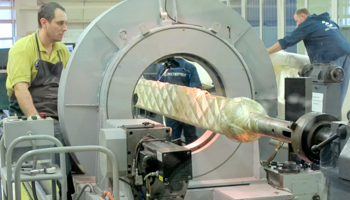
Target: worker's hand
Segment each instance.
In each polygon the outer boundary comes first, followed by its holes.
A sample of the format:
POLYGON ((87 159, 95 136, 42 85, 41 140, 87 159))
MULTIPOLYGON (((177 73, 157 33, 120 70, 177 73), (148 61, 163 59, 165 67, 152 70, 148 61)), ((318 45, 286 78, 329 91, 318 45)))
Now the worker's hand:
POLYGON ((275 44, 268 48, 267 49, 268 53, 271 54, 276 52, 282 50, 282 48, 279 42, 276 42, 275 44))
POLYGON ((37 115, 39 114, 35 107, 33 103, 33 100, 31 94, 28 89, 29 87, 29 83, 25 82, 20 82, 14 85, 14 93, 18 101, 18 103, 22 111, 26 116, 37 115))

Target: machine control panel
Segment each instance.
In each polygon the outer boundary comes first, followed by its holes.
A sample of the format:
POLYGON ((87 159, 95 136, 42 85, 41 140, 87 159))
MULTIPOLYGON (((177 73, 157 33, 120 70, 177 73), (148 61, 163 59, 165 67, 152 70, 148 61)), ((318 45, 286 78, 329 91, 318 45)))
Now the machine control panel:
MULTIPOLYGON (((16 116, 11 116, 13 117, 6 118, 3 123, 4 135, 3 134, 5 149, 17 138, 22 136, 33 135, 49 135, 54 136, 54 121, 51 117, 43 118, 39 116, 34 116, 19 118, 16 116)), ((50 141, 39 140, 35 142, 37 147, 44 146, 53 145, 50 141)), ((33 145, 29 142, 21 142, 15 146, 18 147, 30 147, 33 145)))

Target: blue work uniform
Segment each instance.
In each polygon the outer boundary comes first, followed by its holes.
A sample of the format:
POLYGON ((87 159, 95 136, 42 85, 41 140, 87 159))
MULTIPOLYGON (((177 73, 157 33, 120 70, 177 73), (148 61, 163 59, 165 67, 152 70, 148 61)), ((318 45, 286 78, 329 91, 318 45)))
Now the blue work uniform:
POLYGON ((173 59, 178 63, 178 65, 174 64, 172 64, 166 74, 163 75, 165 69, 163 64, 158 70, 157 73, 158 80, 161 76, 161 78, 159 81, 163 82, 167 82, 173 84, 198 88, 202 90, 202 85, 195 66, 181 58, 177 58, 173 59))
POLYGON ((311 63, 332 63, 343 68, 345 73, 344 79, 341 86, 342 104, 345 98, 348 87, 350 76, 350 59, 348 59, 350 52, 350 45, 339 29, 339 27, 334 21, 330 20, 329 14, 327 12, 319 15, 314 14, 308 16, 304 22, 300 23, 298 27, 293 31, 291 35, 279 40, 278 41, 282 48, 285 49, 296 44, 300 41, 303 40, 311 63))
MULTIPOLYGON (((157 75, 159 81, 163 82, 167 82, 171 84, 175 84, 183 86, 195 87, 201 89, 203 89, 195 66, 181 58, 175 58, 175 63, 172 63, 168 71, 164 73, 166 70, 163 64, 158 70, 157 75)), ((180 138, 183 130, 186 144, 192 143, 194 141, 198 138, 196 134, 196 127, 176 120, 170 118, 166 118, 166 125, 172 128, 172 135, 171 139, 174 140, 180 138)))

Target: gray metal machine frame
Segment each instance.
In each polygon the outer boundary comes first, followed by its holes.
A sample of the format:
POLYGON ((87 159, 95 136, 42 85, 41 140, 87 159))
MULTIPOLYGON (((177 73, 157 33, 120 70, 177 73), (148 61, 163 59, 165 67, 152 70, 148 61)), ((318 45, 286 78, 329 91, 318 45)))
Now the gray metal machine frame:
MULTIPOLYGON (((133 92, 138 80, 147 67, 158 60, 175 55, 179 55, 199 63, 209 74, 212 79, 217 94, 231 98, 238 97, 246 97, 254 99, 263 105, 270 116, 275 117, 277 113, 277 90, 275 77, 271 61, 264 45, 252 27, 235 11, 216 0, 178 0, 164 8, 164 0, 130 0, 122 2, 111 8, 97 18, 87 27, 79 38, 66 69, 62 73, 59 91, 59 97, 58 104, 61 128, 67 145, 77 146, 98 144, 98 133, 108 119, 133 119, 133 92), (168 10, 169 15, 176 15, 176 19, 182 23, 174 23, 164 14, 164 10, 168 10)), ((217 179, 213 171, 224 163, 228 166, 237 165, 230 157, 235 154, 237 145, 224 136, 215 136, 210 141, 210 145, 204 145, 200 150, 193 153, 193 159, 194 177, 212 176, 204 179, 217 179), (206 159, 207 155, 211 155, 213 159, 206 159), (226 151, 220 151, 224 146, 226 151)), ((90 164, 94 156, 97 160, 97 154, 87 156, 83 154, 76 153, 73 157, 83 171, 91 175, 96 175, 95 165, 90 164)), ((252 165, 243 173, 236 172, 233 176, 242 177, 258 176, 259 165, 252 165)), ((256 147, 257 143, 241 146, 239 150, 258 154, 256 147)), ((252 156, 243 161, 242 165, 236 167, 243 169, 251 163, 257 163, 256 157, 252 156)), ((222 170, 222 177, 229 177, 228 171, 222 170)), ((198 141, 208 141, 202 138, 198 141)))

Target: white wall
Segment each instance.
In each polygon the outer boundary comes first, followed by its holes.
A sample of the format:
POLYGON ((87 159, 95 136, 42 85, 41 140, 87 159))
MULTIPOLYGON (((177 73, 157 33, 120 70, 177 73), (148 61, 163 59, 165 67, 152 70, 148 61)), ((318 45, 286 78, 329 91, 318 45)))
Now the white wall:
POLYGON ((67 15, 68 19, 68 29, 71 30, 78 29, 82 29, 86 28, 89 23, 98 16, 106 10, 122 1, 120 0, 115 0, 105 1, 99 0, 48 0, 17 0, 15 1, 17 28, 17 37, 23 37, 27 35, 27 32, 32 32, 38 29, 37 12, 39 8, 43 3, 53 1, 57 2, 63 6, 66 10, 67 15))

